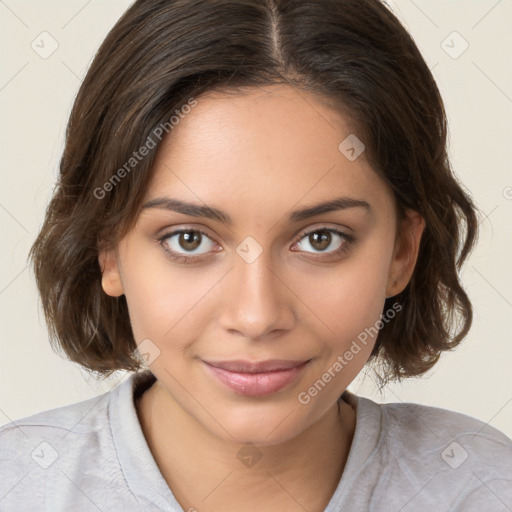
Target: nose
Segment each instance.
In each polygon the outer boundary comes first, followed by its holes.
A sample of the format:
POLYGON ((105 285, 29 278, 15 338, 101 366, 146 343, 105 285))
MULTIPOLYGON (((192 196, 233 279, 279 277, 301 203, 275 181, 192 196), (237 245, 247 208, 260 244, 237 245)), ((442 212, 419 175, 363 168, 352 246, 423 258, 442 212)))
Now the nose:
POLYGON ((226 297, 220 319, 221 326, 228 332, 253 341, 268 339, 277 335, 279 331, 284 331, 292 329, 296 320, 296 316, 293 301, 294 295, 277 271, 272 267, 272 263, 267 255, 269 251, 264 250, 255 260, 249 263, 239 256, 235 255, 234 267, 227 277, 223 291, 226 297))

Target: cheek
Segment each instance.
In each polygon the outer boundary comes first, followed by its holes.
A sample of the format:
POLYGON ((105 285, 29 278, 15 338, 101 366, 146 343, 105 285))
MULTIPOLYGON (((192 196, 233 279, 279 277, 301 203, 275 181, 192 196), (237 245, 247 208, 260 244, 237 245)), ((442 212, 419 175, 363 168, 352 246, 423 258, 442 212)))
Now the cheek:
POLYGON ((377 251, 377 247, 370 247, 342 263, 334 272, 318 272, 307 281, 301 278, 301 297, 307 297, 306 303, 312 311, 311 321, 314 325, 312 329, 318 342, 316 355, 321 359, 308 381, 308 388, 304 388, 298 400, 307 399, 306 404, 320 393, 322 398, 313 402, 314 407, 323 407, 337 399, 339 395, 356 377, 367 362, 377 338, 379 321, 383 312, 386 295, 387 273, 389 266, 388 251, 380 244, 381 252, 377 251))
MULTIPOLYGON (((295 308, 303 324, 308 324, 319 340, 323 339, 333 349, 340 351, 364 330, 378 320, 384 304, 391 247, 386 238, 373 236, 350 253, 344 261, 330 267, 307 265, 307 271, 295 269, 285 273, 282 280, 289 281, 296 297, 295 308)), ((217 294, 222 287, 222 276, 226 273, 209 267, 181 268, 167 261, 164 256, 155 257, 154 251, 137 250, 137 243, 126 249, 126 254, 131 254, 123 266, 123 285, 128 305, 133 333, 137 344, 148 337, 160 345, 165 340, 172 340, 173 351, 185 351, 191 332, 201 332, 215 311, 217 294)))
POLYGON ((127 301, 132 329, 136 343, 149 338, 160 346, 171 339, 173 350, 182 351, 190 341, 190 333, 201 332, 201 321, 207 321, 209 316, 205 309, 208 303, 207 296, 214 288, 220 277, 217 273, 205 271, 201 274, 198 269, 181 269, 162 258, 149 258, 147 254, 132 252, 130 259, 125 265, 123 284, 127 301))
POLYGON ((183 306, 183 302, 178 299, 181 293, 169 293, 169 289, 180 290, 180 283, 176 282, 172 288, 172 273, 159 261, 155 261, 154 250, 138 250, 143 244, 132 243, 125 246, 125 258, 123 259, 122 280, 129 311, 131 325, 136 343, 146 338, 153 339, 161 339, 163 332, 172 328, 174 318, 176 314, 183 306))
POLYGON ((344 340, 351 339, 367 327, 374 324, 379 318, 382 312, 386 296, 387 279, 391 247, 385 245, 386 240, 383 239, 359 248, 344 261, 330 269, 324 268, 319 268, 309 272, 306 277, 299 277, 300 288, 297 290, 297 294, 317 319, 316 324, 324 326, 323 330, 331 336, 338 340, 344 340))

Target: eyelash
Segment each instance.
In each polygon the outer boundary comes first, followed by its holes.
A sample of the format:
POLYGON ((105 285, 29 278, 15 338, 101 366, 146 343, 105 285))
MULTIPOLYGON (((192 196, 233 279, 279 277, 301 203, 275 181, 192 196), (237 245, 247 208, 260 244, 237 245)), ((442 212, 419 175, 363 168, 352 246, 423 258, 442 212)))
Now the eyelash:
MULTIPOLYGON (((193 228, 195 229, 180 229, 166 233, 160 237, 158 239, 164 250, 170 258, 181 263, 190 263, 201 260, 208 255, 204 254, 199 256, 184 256, 172 250, 165 246, 164 242, 171 237, 184 233, 199 233, 210 239, 209 235, 199 229, 193 228)), ((320 232, 326 232, 333 233, 340 236, 342 239, 342 245, 337 249, 330 253, 315 253, 321 256, 325 254, 332 256, 337 256, 345 253, 356 240, 353 236, 334 228, 326 227, 321 227, 301 233, 294 245, 313 233, 320 232)), ((313 260, 318 260, 319 262, 321 258, 313 257, 313 260)))

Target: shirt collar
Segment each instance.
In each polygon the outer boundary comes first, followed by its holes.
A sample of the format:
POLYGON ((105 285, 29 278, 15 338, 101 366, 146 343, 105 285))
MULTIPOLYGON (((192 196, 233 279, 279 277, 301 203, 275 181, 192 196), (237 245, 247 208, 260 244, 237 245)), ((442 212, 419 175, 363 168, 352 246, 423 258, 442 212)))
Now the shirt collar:
MULTIPOLYGON (((135 406, 135 400, 157 380, 150 370, 132 374, 113 390, 109 406, 110 423, 115 447, 126 482, 135 496, 142 498, 169 512, 177 512, 182 510, 156 464, 145 438, 140 424, 135 406)), ((379 404, 346 390, 341 396, 356 412, 356 425, 346 464, 339 484, 324 512, 336 512, 336 504, 341 502, 354 485, 378 448, 380 437, 382 414, 379 404)))

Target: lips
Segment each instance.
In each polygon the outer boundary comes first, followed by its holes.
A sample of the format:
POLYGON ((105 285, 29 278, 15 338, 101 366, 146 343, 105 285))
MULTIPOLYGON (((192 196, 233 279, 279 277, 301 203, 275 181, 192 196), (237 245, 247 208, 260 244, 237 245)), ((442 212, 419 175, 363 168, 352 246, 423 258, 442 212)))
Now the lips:
POLYGON ((234 361, 208 362, 207 363, 217 368, 232 372, 241 373, 260 373, 287 370, 298 366, 307 361, 274 360, 270 360, 258 362, 248 362, 241 360, 232 360, 234 361))
POLYGON ((233 360, 231 361, 204 361, 206 367, 209 373, 224 385, 239 394, 250 396, 262 396, 274 393, 284 388, 293 382, 300 374, 310 361, 274 360, 270 360, 258 362, 252 362, 240 360, 233 360))

